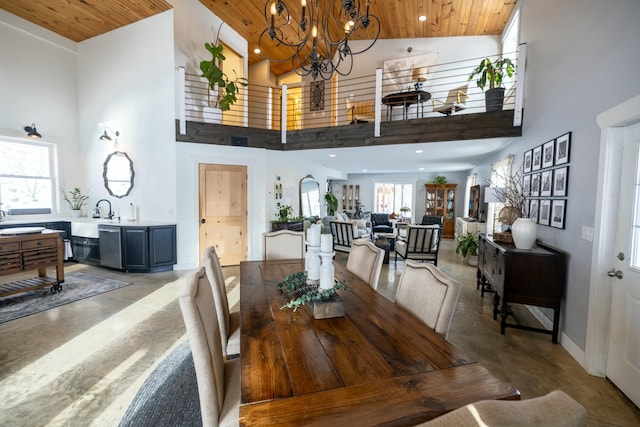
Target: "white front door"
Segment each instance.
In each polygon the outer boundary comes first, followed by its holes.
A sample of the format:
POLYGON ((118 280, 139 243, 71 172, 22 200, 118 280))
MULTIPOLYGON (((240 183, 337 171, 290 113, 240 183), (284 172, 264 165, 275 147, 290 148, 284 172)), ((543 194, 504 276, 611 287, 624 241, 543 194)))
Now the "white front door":
POLYGON ((617 256, 612 262, 611 277, 612 298, 609 343, 606 370, 606 376, 637 405, 640 406, 640 123, 625 127, 622 169, 621 174, 615 251, 617 256))

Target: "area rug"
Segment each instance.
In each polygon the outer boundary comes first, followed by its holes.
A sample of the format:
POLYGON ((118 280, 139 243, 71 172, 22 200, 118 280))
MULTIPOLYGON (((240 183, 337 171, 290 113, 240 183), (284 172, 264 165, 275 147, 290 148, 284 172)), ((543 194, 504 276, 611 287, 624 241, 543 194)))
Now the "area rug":
POLYGON ((152 427, 201 426, 202 422, 195 369, 189 342, 185 341, 173 350, 154 370, 141 386, 120 422, 119 427, 152 427))
POLYGON ((0 299, 0 323, 6 322, 83 299, 133 284, 129 282, 125 282, 79 272, 72 272, 65 275, 65 281, 60 292, 51 295, 50 287, 46 287, 5 297, 0 299))

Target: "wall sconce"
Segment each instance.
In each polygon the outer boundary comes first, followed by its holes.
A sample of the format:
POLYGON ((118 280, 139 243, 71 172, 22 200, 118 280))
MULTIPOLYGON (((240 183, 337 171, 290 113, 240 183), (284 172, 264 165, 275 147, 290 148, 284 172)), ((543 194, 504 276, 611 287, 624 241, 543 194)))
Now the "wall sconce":
POLYGON ((33 138, 41 138, 42 136, 39 132, 38 134, 35 124, 33 122, 31 126, 25 126, 24 129, 27 133, 27 136, 33 138))
POLYGON ((118 130, 114 132, 109 128, 105 128, 104 133, 98 138, 102 141, 111 141, 115 138, 115 141, 113 145, 114 150, 115 149, 119 148, 119 143, 117 138, 118 138, 120 134, 118 130), (110 132, 113 136, 114 134, 114 138, 113 139, 109 134, 110 132))

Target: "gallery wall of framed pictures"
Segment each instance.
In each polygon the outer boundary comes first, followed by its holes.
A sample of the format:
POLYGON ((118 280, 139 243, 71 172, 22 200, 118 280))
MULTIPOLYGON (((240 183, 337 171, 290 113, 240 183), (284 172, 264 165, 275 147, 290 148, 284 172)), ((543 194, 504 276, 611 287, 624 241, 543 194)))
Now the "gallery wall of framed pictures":
POLYGON ((522 189, 528 200, 528 214, 531 219, 541 225, 564 229, 565 223, 566 208, 568 196, 568 183, 571 137, 571 131, 524 152, 522 189))

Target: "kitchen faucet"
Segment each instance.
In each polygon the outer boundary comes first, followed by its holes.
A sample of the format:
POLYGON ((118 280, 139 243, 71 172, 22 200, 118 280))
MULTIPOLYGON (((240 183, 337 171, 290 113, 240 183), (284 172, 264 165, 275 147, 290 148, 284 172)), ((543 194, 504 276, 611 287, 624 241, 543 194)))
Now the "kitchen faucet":
POLYGON ((109 219, 113 219, 113 214, 111 204, 109 200, 105 199, 100 199, 96 204, 96 209, 99 209, 99 204, 104 201, 108 203, 109 210, 108 215, 108 216, 109 219))

